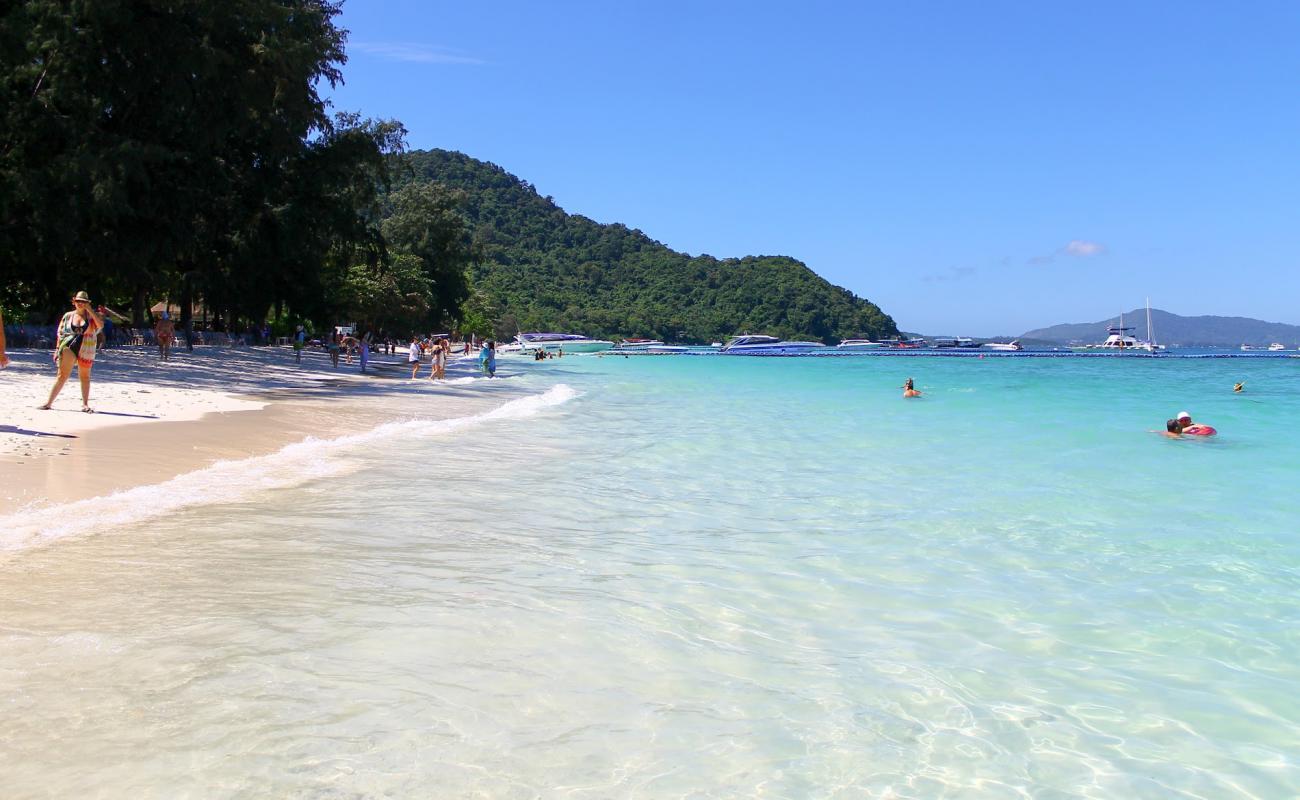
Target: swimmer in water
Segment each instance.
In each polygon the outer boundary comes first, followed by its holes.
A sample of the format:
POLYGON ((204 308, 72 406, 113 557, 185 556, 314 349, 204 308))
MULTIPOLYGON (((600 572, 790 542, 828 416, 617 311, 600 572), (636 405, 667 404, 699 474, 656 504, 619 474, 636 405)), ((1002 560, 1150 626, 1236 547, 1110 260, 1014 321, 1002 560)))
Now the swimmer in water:
POLYGON ((1244 388, 1244 382, 1238 382, 1234 384, 1233 389, 1234 393, 1239 393, 1243 392, 1244 388))
POLYGON ((921 397, 922 393, 919 391, 914 389, 913 379, 909 377, 906 381, 904 387, 903 398, 921 397))
POLYGON ((1177 419, 1169 419, 1166 424, 1166 428, 1164 435, 1169 438, 1181 438, 1181 426, 1177 419))
POLYGON ((1216 432, 1213 427, 1196 423, 1192 419, 1188 412, 1182 411, 1177 415, 1176 420, 1180 429, 1180 434, 1195 435, 1214 435, 1216 432))

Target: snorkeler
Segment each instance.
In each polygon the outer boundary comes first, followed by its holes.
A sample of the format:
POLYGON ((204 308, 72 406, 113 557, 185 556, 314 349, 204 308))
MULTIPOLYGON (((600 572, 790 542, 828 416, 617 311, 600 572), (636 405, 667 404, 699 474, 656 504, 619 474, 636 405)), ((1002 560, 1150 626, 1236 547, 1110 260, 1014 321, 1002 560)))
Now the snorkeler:
POLYGON ((913 379, 909 377, 906 381, 904 387, 903 398, 921 397, 922 393, 919 391, 914 389, 913 379))
POLYGON ((1243 392, 1244 388, 1244 382, 1238 382, 1234 384, 1233 389, 1234 393, 1239 393, 1243 392))

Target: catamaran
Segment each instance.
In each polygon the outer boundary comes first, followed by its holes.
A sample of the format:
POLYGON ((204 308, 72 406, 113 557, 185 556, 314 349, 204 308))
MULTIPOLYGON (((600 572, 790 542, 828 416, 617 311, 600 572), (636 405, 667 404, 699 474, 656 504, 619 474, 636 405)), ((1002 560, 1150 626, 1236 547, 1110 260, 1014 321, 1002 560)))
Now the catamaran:
POLYGON ((1152 353, 1165 350, 1165 346, 1156 344, 1153 336, 1149 301, 1148 297, 1146 305, 1147 340, 1138 344, 1138 348, 1152 353))

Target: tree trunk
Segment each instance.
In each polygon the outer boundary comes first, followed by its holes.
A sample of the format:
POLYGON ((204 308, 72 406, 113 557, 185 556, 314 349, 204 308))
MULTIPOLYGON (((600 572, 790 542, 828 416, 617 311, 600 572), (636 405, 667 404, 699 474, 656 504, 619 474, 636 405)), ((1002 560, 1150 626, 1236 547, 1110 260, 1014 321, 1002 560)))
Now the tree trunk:
POLYGON ((145 287, 141 285, 137 285, 133 298, 132 311, 132 326, 137 329, 141 329, 145 327, 145 315, 146 291, 145 287))

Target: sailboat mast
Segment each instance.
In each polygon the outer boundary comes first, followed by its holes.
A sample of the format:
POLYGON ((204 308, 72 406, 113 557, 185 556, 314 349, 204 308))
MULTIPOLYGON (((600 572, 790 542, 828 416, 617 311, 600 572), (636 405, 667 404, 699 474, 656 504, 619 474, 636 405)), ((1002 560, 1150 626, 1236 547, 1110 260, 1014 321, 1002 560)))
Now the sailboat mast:
POLYGON ((1146 300, 1147 333, 1147 341, 1149 345, 1154 345, 1154 341, 1152 335, 1151 317, 1150 313, 1149 296, 1146 300))

